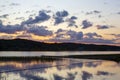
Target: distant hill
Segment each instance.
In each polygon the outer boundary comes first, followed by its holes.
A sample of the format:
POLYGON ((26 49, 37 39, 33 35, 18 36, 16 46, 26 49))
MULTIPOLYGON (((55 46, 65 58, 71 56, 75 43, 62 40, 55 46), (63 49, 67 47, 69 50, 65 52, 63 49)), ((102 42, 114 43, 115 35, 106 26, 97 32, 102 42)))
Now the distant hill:
POLYGON ((120 46, 116 46, 100 45, 86 44, 70 43, 57 43, 51 44, 40 42, 33 41, 29 40, 19 39, 9 40, 5 40, 1 39, 0 42, 0 51, 120 51, 120 46))

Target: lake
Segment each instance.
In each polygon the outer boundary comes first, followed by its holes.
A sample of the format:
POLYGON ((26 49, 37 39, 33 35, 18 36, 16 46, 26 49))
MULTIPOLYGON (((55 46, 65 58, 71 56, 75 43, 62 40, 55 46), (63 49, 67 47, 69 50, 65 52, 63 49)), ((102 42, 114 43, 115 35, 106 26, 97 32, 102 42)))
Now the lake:
MULTIPOLYGON (((0 80, 119 80, 120 78, 120 62, 118 63, 113 61, 99 60, 81 59, 75 59, 69 58, 71 59, 66 59, 62 58, 64 59, 46 60, 34 60, 28 61, 24 60, 16 61, 15 60, 11 61, 7 60, 8 61, 0 61, 0 80)), ((0 56, 10 56, 8 57, 17 56, 34 56, 51 55, 59 56, 64 55, 75 55, 92 54, 120 54, 119 52, 0 52, 0 56)))
POLYGON ((67 51, 63 52, 64 51, 58 52, 49 52, 45 51, 43 52, 35 51, 37 52, 32 51, 34 52, 30 51, 32 52, 26 51, 8 51, 10 52, 5 51, 1 51, 0 54, 0 56, 44 56, 42 55, 47 56, 59 56, 72 55, 81 55, 94 54, 120 54, 120 51, 80 51, 82 52, 76 51, 77 52, 73 51, 69 51, 71 52, 67 51))

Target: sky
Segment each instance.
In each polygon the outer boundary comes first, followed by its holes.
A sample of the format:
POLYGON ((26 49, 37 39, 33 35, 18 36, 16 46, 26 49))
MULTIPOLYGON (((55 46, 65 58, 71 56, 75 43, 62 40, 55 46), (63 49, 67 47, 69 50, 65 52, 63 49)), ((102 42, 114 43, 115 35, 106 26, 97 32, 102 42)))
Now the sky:
POLYGON ((94 44, 115 45, 120 46, 120 21, 120 0, 0 0, 0 39, 13 39, 17 38, 26 39, 37 41, 50 43, 54 43, 59 42, 57 43, 68 42, 77 43, 94 44))

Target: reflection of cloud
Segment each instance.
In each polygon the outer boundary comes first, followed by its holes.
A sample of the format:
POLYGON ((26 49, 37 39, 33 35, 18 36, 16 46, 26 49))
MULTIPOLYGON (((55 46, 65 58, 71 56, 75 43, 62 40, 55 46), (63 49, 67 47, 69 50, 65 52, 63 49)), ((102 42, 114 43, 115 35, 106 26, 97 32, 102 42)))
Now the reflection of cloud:
POLYGON ((90 73, 85 71, 83 71, 82 74, 82 80, 87 80, 91 78, 92 77, 94 76, 90 73))
POLYGON ((28 80, 44 80, 46 79, 36 76, 34 76, 34 73, 32 74, 29 73, 28 75, 28 73, 20 72, 20 76, 26 78, 28 80))
MULTIPOLYGON (((33 69, 26 70, 7 73, 6 72, 7 78, 7 80, 12 80, 10 79, 15 80, 15 79, 19 80, 24 80, 22 79, 29 80, 104 80, 102 79, 111 80, 118 80, 120 77, 120 72, 119 74, 120 68, 119 66, 112 66, 115 65, 120 65, 114 62, 108 61, 94 61, 94 62, 90 60, 87 60, 88 61, 87 63, 91 63, 88 65, 91 67, 86 67, 86 65, 82 65, 82 67, 78 65, 85 64, 86 64, 86 61, 85 59, 85 63, 83 59, 82 61, 80 60, 76 60, 72 59, 71 61, 73 61, 66 67, 61 67, 61 69, 56 68, 60 66, 49 67, 47 66, 51 66, 53 63, 52 61, 51 63, 47 62, 36 61, 28 62, 29 63, 22 61, 24 62, 16 62, 12 63, 8 61, 9 62, 0 62, 0 68, 1 70, 5 70, 12 69, 12 70, 17 69, 31 68, 33 69), (70 67, 72 63, 77 62, 75 61, 79 62, 80 61, 80 64, 76 64, 76 67, 71 67, 69 70, 69 66, 70 67), (16 67, 19 63, 20 66, 20 63, 22 67, 16 67), (41 67, 43 68, 40 68, 41 67), (45 67, 47 68, 44 68, 45 67), (36 68, 38 69, 35 69, 36 68)), ((59 64, 63 64, 66 59, 62 60, 64 61, 59 61, 59 63, 58 65, 56 60, 55 62, 58 66, 59 64)), ((5 73, 0 74, 2 75, 5 73)), ((65 63, 64 65, 66 65, 65 63)))
POLYGON ((98 71, 97 74, 98 75, 100 76, 101 75, 107 76, 113 74, 108 72, 102 71, 98 71))
POLYGON ((93 62, 89 62, 85 63, 85 66, 90 67, 96 67, 101 65, 103 63, 101 61, 95 62, 97 61, 93 62))

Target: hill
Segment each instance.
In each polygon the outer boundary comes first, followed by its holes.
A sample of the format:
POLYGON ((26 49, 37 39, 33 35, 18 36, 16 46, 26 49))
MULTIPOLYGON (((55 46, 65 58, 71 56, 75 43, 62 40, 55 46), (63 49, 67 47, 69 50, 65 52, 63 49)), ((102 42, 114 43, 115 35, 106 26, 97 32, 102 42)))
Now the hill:
POLYGON ((100 45, 86 44, 70 43, 58 43, 50 44, 42 42, 38 42, 29 40, 22 39, 6 40, 1 39, 0 42, 0 51, 120 51, 120 46, 116 46, 100 45))

